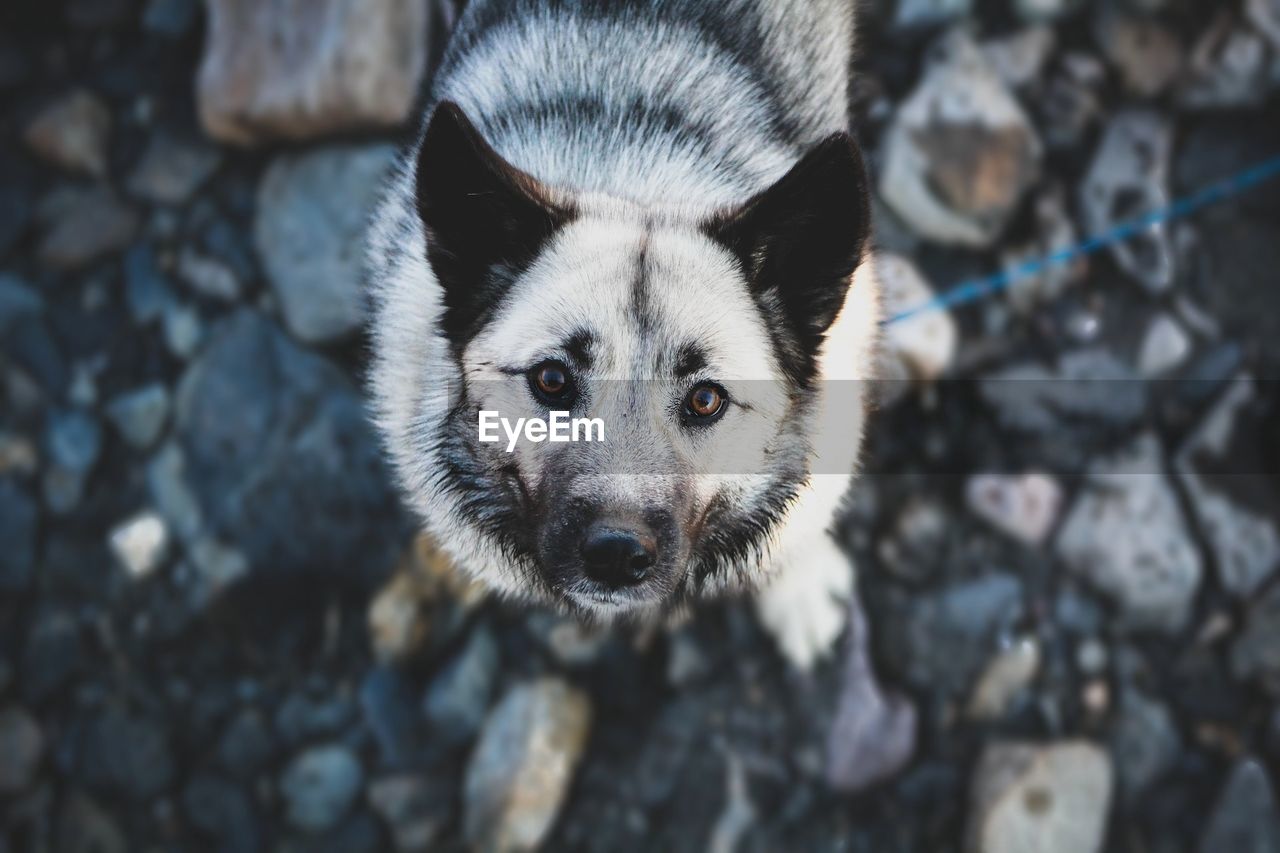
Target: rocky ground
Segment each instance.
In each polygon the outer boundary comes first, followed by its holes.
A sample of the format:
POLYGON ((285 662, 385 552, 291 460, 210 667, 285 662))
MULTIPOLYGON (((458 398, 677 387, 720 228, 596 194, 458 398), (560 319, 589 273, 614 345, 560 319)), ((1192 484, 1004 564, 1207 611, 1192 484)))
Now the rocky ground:
MULTIPOLYGON (((808 678, 786 670, 744 604, 716 605, 682 628, 646 636, 588 634, 555 616, 486 603, 447 575, 400 509, 363 411, 358 258, 362 214, 453 10, 416 0, 382 6, 318 0, 300 16, 288 0, 19 0, 0 9, 0 851, 515 849, 598 850, 1280 850, 1274 780, 1280 769, 1280 334, 1280 193, 1274 184, 1098 256, 1032 276, 986 303, 904 322, 890 329, 889 385, 873 426, 868 471, 841 534, 860 568, 862 607, 843 653, 808 678)), ((893 307, 1060 248, 1280 152, 1280 5, 1272 1, 901 0, 870 5, 857 98, 863 138, 880 181, 879 236, 893 307)))

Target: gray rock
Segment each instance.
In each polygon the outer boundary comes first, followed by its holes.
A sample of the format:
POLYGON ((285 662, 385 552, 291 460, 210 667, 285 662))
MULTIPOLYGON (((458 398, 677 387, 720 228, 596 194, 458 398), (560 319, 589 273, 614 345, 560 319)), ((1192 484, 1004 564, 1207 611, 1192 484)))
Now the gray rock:
POLYGON ((1280 849, 1280 813, 1277 809, 1273 788, 1264 765, 1253 759, 1245 759, 1236 765, 1227 781, 1200 840, 1199 850, 1203 853, 1274 853, 1280 849))
POLYGON ((29 788, 34 780, 44 753, 44 739, 40 726, 23 708, 12 706, 0 710, 0 796, 13 796, 29 788))
POLYGON ((28 493, 13 479, 0 476, 0 541, 5 544, 0 550, 0 591, 12 592, 25 588, 31 578, 35 563, 36 537, 38 518, 38 508, 28 493))
POLYGON ((1061 356, 1053 370, 1034 364, 1022 364, 1003 369, 984 378, 980 386, 981 395, 994 408, 1002 425, 1019 432, 1050 433, 1063 431, 1064 423, 1075 427, 1085 421, 1116 429, 1136 423, 1145 413, 1147 402, 1146 386, 1129 367, 1106 351, 1090 349, 1073 352, 1061 356))
POLYGON ((30 704, 37 705, 54 695, 74 677, 81 665, 83 649, 80 639, 80 627, 74 617, 62 610, 43 609, 37 612, 23 647, 20 668, 20 682, 24 699, 30 704))
POLYGON ((1001 720, 1025 692, 1039 670, 1041 659, 1040 645, 1033 636, 1024 636, 1013 641, 1003 648, 987 663, 975 684, 967 704, 966 713, 970 718, 980 720, 1001 720))
POLYGON ((207 4, 208 20, 205 50, 196 81, 199 115, 207 133, 216 139, 243 145, 281 138, 303 139, 345 130, 395 126, 407 119, 429 60, 429 0, 401 0, 372 7, 358 0, 213 0, 207 4))
POLYGON ((124 835, 110 815, 93 801, 78 792, 72 791, 64 800, 59 810, 54 833, 56 850, 60 853, 78 853, 83 850, 95 853, 124 853, 131 849, 126 842, 124 835))
POLYGON ((280 793, 284 799, 288 821, 299 829, 316 832, 330 829, 340 822, 357 797, 363 782, 363 770, 359 761, 347 747, 333 744, 312 747, 297 755, 286 767, 280 781, 280 793))
POLYGON ((1182 365, 1191 354, 1192 342, 1187 332, 1173 317, 1166 313, 1161 313, 1154 318, 1148 328, 1140 348, 1138 358, 1138 370, 1145 377, 1151 378, 1166 374, 1182 365))
POLYGON ((1054 30, 1048 26, 1031 26, 1009 35, 987 40, 982 43, 982 49, 988 61, 1004 83, 1012 89, 1023 89, 1041 78, 1043 70, 1053 53, 1057 41, 1054 30))
POLYGON ((43 301, 35 290, 29 285, 14 275, 0 274, 0 338, 6 337, 13 331, 17 329, 19 324, 39 315, 43 310, 43 301))
MULTIPOLYGON (((1166 206, 1170 202, 1169 179, 1173 146, 1173 128, 1160 114, 1148 110, 1132 109, 1119 112, 1111 119, 1081 189, 1081 200, 1086 233, 1103 234, 1118 226, 1166 206)), ((1163 293, 1172 286, 1176 275, 1175 258, 1167 224, 1152 225, 1126 240, 1114 244, 1110 250, 1118 265, 1152 293, 1163 293)))
POLYGON ((360 287, 366 217, 380 189, 382 177, 395 155, 392 146, 378 145, 368 147, 339 147, 280 157, 270 166, 260 184, 254 233, 258 250, 290 331, 304 342, 321 343, 348 337, 360 327, 365 312, 360 287))
MULTIPOLYGON (((917 380, 931 382, 939 378, 950 368, 955 356, 958 340, 958 332, 954 319, 947 310, 932 310, 927 313, 910 316, 884 329, 884 340, 888 353, 902 361, 906 370, 917 380)), ((914 264, 903 256, 879 251, 876 256, 875 263, 883 291, 885 316, 891 317, 920 307, 934 299, 935 292, 914 264)))
POLYGON ((62 410, 53 413, 49 418, 46 435, 46 451, 51 462, 76 472, 87 472, 98 461, 102 443, 101 428, 96 420, 86 412, 79 410, 62 410))
POLYGON ((166 278, 158 268, 153 250, 144 244, 130 248, 125 257, 125 274, 126 300, 132 319, 136 324, 143 325, 153 322, 161 317, 172 300, 172 294, 166 278))
POLYGON ((288 696, 276 712, 274 723, 276 732, 285 743, 291 745, 329 735, 337 735, 354 718, 355 710, 352 702, 345 697, 326 695, 314 697, 299 693, 293 693, 288 696))
POLYGON ((253 778, 264 769, 274 756, 276 747, 270 729, 264 716, 257 709, 247 708, 237 713, 227 725, 216 745, 216 758, 220 766, 230 774, 241 779, 253 778))
POLYGON ((1163 704, 1147 697, 1133 687, 1125 687, 1121 691, 1110 743, 1121 790, 1130 801, 1136 800, 1149 786, 1174 766, 1182 747, 1179 735, 1170 712, 1163 704))
POLYGON ((75 90, 64 95, 44 108, 25 129, 24 138, 28 146, 45 160, 69 170, 101 178, 105 175, 108 163, 108 147, 111 124, 111 116, 107 107, 93 94, 84 90, 75 90))
POLYGON ((167 732, 159 719, 136 717, 115 709, 110 709, 88 721, 81 750, 79 767, 80 779, 96 791, 113 797, 123 795, 137 803, 149 801, 166 790, 173 779, 175 768, 169 745, 167 732))
POLYGON ((177 272, 182 281, 196 293, 209 298, 224 302, 235 302, 241 298, 241 284, 233 270, 221 261, 188 248, 180 253, 177 265, 177 272))
POLYGON ((1183 72, 1185 58, 1183 46, 1177 34, 1157 18, 1147 15, 1134 15, 1117 8, 1115 4, 1099 6, 1095 24, 1096 39, 1109 63, 1118 70, 1126 89, 1133 94, 1145 98, 1157 97, 1167 90, 1183 72))
POLYGON ((250 801, 244 792, 226 780, 206 774, 200 774, 191 779, 182 790, 182 808, 191 824, 202 833, 219 841, 221 849, 252 853, 260 848, 259 835, 250 801))
POLYGON ((1236 677, 1256 679, 1275 694, 1280 694, 1280 585, 1272 585, 1249 609, 1243 631, 1231 647, 1231 666, 1236 677))
POLYGON ((973 0, 898 0, 894 17, 894 26, 901 29, 911 29, 942 24, 969 16, 973 9, 973 0))
POLYGON ((167 388, 161 383, 153 383, 116 396, 107 404, 106 413, 113 426, 128 445, 137 450, 146 450, 153 446, 163 433, 168 420, 170 408, 170 396, 167 388))
POLYGON ((1123 623, 1131 628, 1177 632, 1185 625, 1203 573, 1200 554, 1190 534, 1176 495, 1164 475, 1164 462, 1158 438, 1146 434, 1127 450, 1090 466, 1086 485, 1067 516, 1056 539, 1055 549, 1067 567, 1113 599, 1120 608, 1123 623))
POLYGON ((1274 83, 1274 58, 1266 37, 1238 20, 1230 10, 1223 7, 1203 33, 1192 50, 1188 68, 1178 92, 1179 102, 1186 107, 1196 109, 1211 109, 1257 107, 1262 105, 1274 83))
POLYGON ((121 250, 131 242, 137 233, 141 221, 133 208, 120 201, 110 190, 100 187, 66 189, 51 195, 40 206, 39 217, 45 224, 45 232, 35 253, 39 262, 57 271, 75 271, 105 256, 121 250))
POLYGON ((1280 4, 1273 0, 1246 0, 1244 5, 1247 18, 1256 29, 1268 39, 1273 50, 1280 53, 1280 4))
POLYGON ((254 569, 274 573, 337 572, 349 578, 370 577, 389 568, 402 549, 406 525, 360 399, 345 376, 326 360, 297 346, 262 316, 244 309, 225 322, 181 380, 175 400, 174 436, 183 452, 182 479, 198 501, 207 533, 241 552, 254 569))
POLYGON ((190 32, 199 17, 200 5, 199 0, 150 0, 143 15, 143 25, 148 31, 167 38, 180 38, 190 32))
POLYGON ((395 849, 401 853, 412 853, 428 850, 450 820, 452 807, 450 792, 442 790, 440 785, 418 773, 403 773, 380 778, 371 783, 368 792, 369 805, 389 827, 395 849))
POLYGON ((203 515, 196 495, 187 484, 185 456, 180 446, 175 443, 169 443, 158 452, 148 465, 147 480, 151 498, 168 524, 184 541, 191 542, 198 538, 203 528, 203 515))
POLYGON ((869 656, 866 618, 859 601, 854 595, 850 601, 849 631, 837 710, 828 734, 825 779, 833 789, 849 793, 861 791, 897 773, 911 758, 915 751, 917 715, 914 705, 904 695, 884 691, 874 673, 869 656))
POLYGON ((484 721, 496 682, 500 662, 498 646, 489 630, 482 626, 473 630, 464 648, 433 680, 423 702, 423 710, 431 726, 432 739, 443 744, 458 744, 469 740, 480 728, 484 721))
POLYGON ((1034 210, 1036 233, 1029 241, 1002 252, 1001 259, 1006 274, 1012 277, 1005 293, 1006 300, 1020 314, 1028 314, 1038 306, 1058 298, 1072 286, 1084 281, 1089 266, 1081 260, 1043 265, 1043 259, 1074 247, 1079 237, 1074 221, 1066 208, 1065 193, 1056 187, 1036 198, 1034 210))
POLYGON ((157 513, 143 513, 116 526, 109 534, 108 541, 113 553, 132 578, 141 579, 153 573, 160 565, 166 556, 169 544, 169 534, 162 518, 157 513))
POLYGON ((159 133, 153 136, 126 183, 129 192, 140 199, 158 204, 177 205, 184 204, 217 169, 222 159, 216 148, 198 139, 183 139, 164 133, 159 133))
POLYGON ((163 318, 163 331, 165 342, 170 352, 179 359, 188 360, 196 354, 204 340, 205 329, 199 313, 194 307, 170 301, 165 307, 163 318))
POLYGON ((1105 752, 1094 745, 1083 741, 1065 741, 1042 746, 1023 743, 996 742, 986 748, 974 774, 968 848, 976 853, 1021 853, 1033 850, 1042 853, 1096 853, 1102 848, 1112 790, 1112 769, 1105 752))
POLYGON ((1220 400, 1186 441, 1175 458, 1175 467, 1190 498, 1191 509, 1212 549, 1222 586, 1237 597, 1248 598, 1280 568, 1280 495, 1264 455, 1267 441, 1266 404, 1251 377, 1242 375, 1231 382, 1220 400))
POLYGON ((971 37, 954 30, 934 47, 923 81, 897 112, 885 138, 880 190, 882 197, 918 234, 939 242, 980 248, 990 246, 1004 229, 1022 197, 1040 173, 1041 145, 1026 115, 971 37))
POLYGON ((1014 8, 1019 17, 1030 23, 1041 23, 1060 19, 1080 9, 1084 4, 1083 0, 1014 0, 1014 8))
POLYGON ((464 830, 467 840, 478 849, 489 851, 521 851, 536 849, 547 836, 564 800, 587 739, 591 717, 589 697, 555 678, 545 678, 511 688, 491 713, 468 764, 464 784, 464 830))
POLYGON ((1036 546, 1042 543, 1057 522, 1062 504, 1062 489, 1057 480, 1045 473, 1032 472, 1017 476, 981 474, 970 477, 965 487, 965 500, 969 510, 1002 532, 1025 544, 1036 546))

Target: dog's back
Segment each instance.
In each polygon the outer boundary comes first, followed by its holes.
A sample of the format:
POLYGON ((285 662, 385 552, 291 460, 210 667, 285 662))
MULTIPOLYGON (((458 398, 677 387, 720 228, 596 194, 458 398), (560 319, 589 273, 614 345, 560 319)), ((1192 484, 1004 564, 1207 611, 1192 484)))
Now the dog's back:
POLYGON ((457 101, 501 155, 545 182, 581 192, 599 192, 644 203, 690 203, 712 206, 738 201, 777 179, 807 148, 830 133, 848 129, 848 83, 854 32, 854 0, 522 0, 477 0, 464 13, 433 86, 431 101, 457 101))

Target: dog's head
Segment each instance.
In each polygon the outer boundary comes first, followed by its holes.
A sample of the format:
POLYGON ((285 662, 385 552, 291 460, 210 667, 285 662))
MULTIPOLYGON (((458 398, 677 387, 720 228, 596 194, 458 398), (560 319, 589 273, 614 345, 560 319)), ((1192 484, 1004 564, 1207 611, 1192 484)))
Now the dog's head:
MULTIPOLYGON (((818 144, 771 187, 728 210, 701 210, 693 203, 660 209, 596 195, 575 195, 544 184, 501 158, 454 104, 439 105, 401 179, 399 217, 384 212, 372 246, 376 305, 374 382, 383 427, 407 489, 440 542, 470 571, 503 590, 536 594, 603 615, 647 609, 738 580, 760 561, 779 525, 813 474, 813 421, 833 335, 863 255, 868 229, 866 176, 855 144, 843 133, 818 144), (562 432, 577 441, 540 440, 537 424, 510 440, 512 426, 550 420, 562 411, 562 432), (489 420, 487 441, 481 441, 482 412, 489 420)), ((864 316, 840 334, 863 338, 841 352, 863 358, 876 323, 864 316)), ((860 410, 846 429, 851 450, 861 430, 860 410)))

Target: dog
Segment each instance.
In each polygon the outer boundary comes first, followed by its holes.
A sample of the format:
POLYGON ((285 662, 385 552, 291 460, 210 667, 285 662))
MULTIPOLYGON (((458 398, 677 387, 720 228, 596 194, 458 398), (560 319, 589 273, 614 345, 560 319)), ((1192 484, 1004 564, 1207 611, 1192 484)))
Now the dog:
POLYGON ((394 171, 372 221, 368 249, 372 355, 370 379, 375 415, 403 490, 432 537, 463 571, 500 594, 552 602, 589 620, 653 619, 730 590, 756 590, 756 611, 788 660, 805 670, 830 649, 844 627, 854 574, 830 530, 854 479, 877 348, 881 301, 872 258, 868 177, 851 129, 850 96, 856 20, 854 0, 474 0, 463 12, 425 98, 420 130, 394 171), (602 442, 543 441, 526 429, 520 442, 480 440, 485 417, 544 423, 559 412, 602 424, 602 442))

